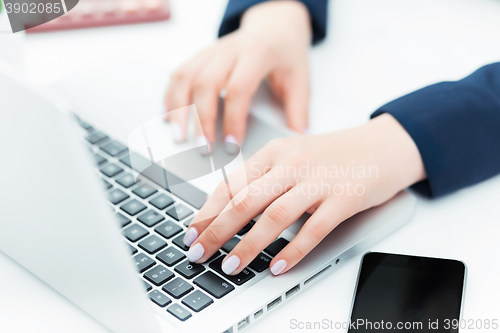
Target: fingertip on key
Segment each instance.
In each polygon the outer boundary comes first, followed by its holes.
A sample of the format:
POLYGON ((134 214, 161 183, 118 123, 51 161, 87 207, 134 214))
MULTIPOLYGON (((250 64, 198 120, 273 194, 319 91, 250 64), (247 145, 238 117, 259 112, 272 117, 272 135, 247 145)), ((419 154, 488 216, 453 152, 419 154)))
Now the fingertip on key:
POLYGON ((196 145, 200 154, 203 156, 205 156, 210 155, 211 151, 210 143, 206 137, 202 135, 201 135, 196 138, 196 145))
POLYGON ((234 255, 232 255, 224 261, 221 267, 224 273, 228 275, 229 275, 235 271, 238 267, 240 264, 240 260, 238 256, 234 255))
POLYGON ((239 149, 238 143, 235 137, 235 136, 228 134, 230 135, 226 135, 224 145, 226 153, 227 153, 231 155, 238 153, 239 149))
POLYGON ((187 256, 190 262, 195 262, 199 260, 204 254, 204 248, 202 244, 200 243, 198 243, 191 247, 187 253, 187 256))
POLYGON ((281 273, 286 267, 287 263, 285 260, 281 259, 274 263, 270 269, 272 274, 276 276, 277 275, 281 273))
POLYGON ((198 233, 196 228, 194 227, 190 227, 192 228, 189 228, 185 235, 183 239, 184 244, 187 246, 191 246, 191 245, 198 237, 198 233))

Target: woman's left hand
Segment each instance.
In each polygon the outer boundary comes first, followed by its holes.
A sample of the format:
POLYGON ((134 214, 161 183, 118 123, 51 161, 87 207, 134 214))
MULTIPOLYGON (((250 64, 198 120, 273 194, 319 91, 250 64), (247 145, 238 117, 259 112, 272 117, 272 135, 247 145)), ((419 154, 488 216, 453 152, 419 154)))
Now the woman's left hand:
POLYGON ((188 255, 189 260, 200 263, 208 259, 252 219, 258 215, 263 214, 253 227, 224 259, 222 269, 227 274, 235 275, 242 271, 253 259, 306 211, 312 214, 295 237, 270 263, 271 271, 274 275, 286 272, 295 265, 341 222, 359 212, 383 203, 408 186, 425 178, 424 167, 416 145, 401 125, 390 115, 384 114, 363 125, 350 129, 321 135, 305 136, 274 140, 256 154, 240 168, 228 176, 232 191, 236 190, 234 184, 240 184, 232 201, 229 197, 225 183, 220 184, 194 219, 185 235, 184 242, 191 246, 188 255))

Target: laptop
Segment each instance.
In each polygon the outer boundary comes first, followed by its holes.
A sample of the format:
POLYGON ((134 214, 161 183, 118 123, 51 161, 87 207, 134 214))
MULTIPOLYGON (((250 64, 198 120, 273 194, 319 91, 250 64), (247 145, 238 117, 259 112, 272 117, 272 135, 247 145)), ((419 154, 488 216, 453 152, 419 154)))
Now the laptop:
MULTIPOLYGON (((68 104, 58 101, 34 88, 17 73, 4 66, 0 66, 0 82, 2 118, 0 122, 0 148, 3 182, 0 200, 3 204, 3 213, 0 222, 0 250, 38 277, 113 332, 241 332, 293 298, 353 256, 369 249, 372 245, 409 221, 413 213, 416 198, 404 190, 387 203, 358 214, 343 222, 297 265, 284 275, 274 276, 270 273, 269 262, 276 253, 295 236, 306 219, 306 214, 286 230, 238 276, 226 276, 220 269, 221 260, 259 219, 252 220, 214 256, 203 265, 190 264, 186 257, 187 248, 182 241, 187 226, 205 201, 206 195, 213 186, 210 182, 185 182, 175 189, 143 174, 137 184, 127 145, 127 136, 118 130, 123 123, 106 107, 99 107, 102 100, 97 90, 75 89, 69 84, 60 85, 59 93, 68 104)), ((248 123, 246 143, 241 147, 244 157, 250 156, 273 138, 294 135, 289 131, 276 128, 251 115, 248 123)), ((167 169, 165 173, 177 178, 173 171, 167 169)), ((106 94, 110 101, 118 97, 106 94)), ((137 85, 141 79, 134 78, 137 85)))

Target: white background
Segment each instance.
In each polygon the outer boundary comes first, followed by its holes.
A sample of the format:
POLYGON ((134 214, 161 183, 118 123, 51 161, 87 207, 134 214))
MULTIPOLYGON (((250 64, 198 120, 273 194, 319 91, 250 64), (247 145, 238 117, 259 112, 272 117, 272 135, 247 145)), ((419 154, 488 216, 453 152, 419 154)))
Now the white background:
MULTIPOLYGON (((461 78, 484 64, 500 60, 500 0, 335 0, 330 3, 328 36, 326 41, 311 50, 312 99, 310 106, 310 129, 312 133, 331 131, 365 122, 376 108, 394 98, 430 83, 461 78)), ((159 64, 159 70, 170 71, 201 49, 213 42, 225 7, 224 0, 172 0, 172 20, 166 22, 32 35, 17 36, 24 49, 19 51, 27 75, 38 84, 46 84, 79 72, 118 63, 136 63, 145 62, 159 64)), ((500 319, 499 257, 500 251, 500 176, 478 185, 465 189, 441 199, 431 201, 419 198, 415 217, 409 224, 375 246, 372 250, 408 254, 461 259, 469 268, 463 317, 467 319, 500 319)), ((101 326, 5 256, 0 253, 0 332, 105 332, 101 326)), ((290 301, 276 308, 273 313, 249 328, 246 332, 291 331, 290 320, 295 319, 302 322, 323 320, 347 321, 359 263, 359 256, 343 265, 336 271, 290 301)), ((256 112, 267 113, 270 107, 255 102, 253 107, 256 112)), ((7 45, 7 34, 0 34, 0 53, 6 53, 3 46, 7 45)))

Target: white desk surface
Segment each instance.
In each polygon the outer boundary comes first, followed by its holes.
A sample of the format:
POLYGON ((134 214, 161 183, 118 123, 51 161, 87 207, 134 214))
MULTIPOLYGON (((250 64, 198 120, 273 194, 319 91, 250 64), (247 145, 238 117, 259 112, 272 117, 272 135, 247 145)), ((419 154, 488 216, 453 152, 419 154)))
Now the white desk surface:
MULTIPOLYGON (((366 121, 370 113, 385 102, 430 83, 461 78, 484 64, 500 60, 500 0, 335 0, 330 3, 328 39, 311 50, 312 98, 310 106, 310 131, 317 133, 348 127, 366 121)), ((109 63, 150 61, 164 64, 163 70, 171 70, 201 48, 213 42, 225 5, 224 0, 172 0, 172 20, 167 22, 24 36, 24 68, 30 78, 40 84, 49 83, 80 71, 109 63)), ((499 257, 500 251, 500 176, 483 183, 438 200, 430 201, 419 198, 415 217, 409 224, 376 245, 372 250, 408 254, 461 259, 469 266, 463 317, 467 319, 500 319, 499 257)), ((0 332, 105 332, 104 328, 0 252, 0 332)), ((245 332, 292 331, 289 320, 308 321, 334 320, 347 321, 360 258, 357 256, 323 279, 249 328, 245 332)), ((256 112, 267 112, 265 106, 255 102, 256 112)))

